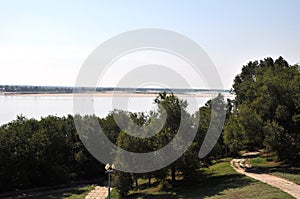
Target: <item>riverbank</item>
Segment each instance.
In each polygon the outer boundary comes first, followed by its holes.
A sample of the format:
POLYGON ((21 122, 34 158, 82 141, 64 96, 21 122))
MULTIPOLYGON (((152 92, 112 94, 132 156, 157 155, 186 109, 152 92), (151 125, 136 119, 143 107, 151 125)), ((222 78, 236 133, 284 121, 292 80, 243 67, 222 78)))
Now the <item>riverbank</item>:
MULTIPOLYGON (((28 92, 0 92, 0 96, 20 96, 24 97, 28 96, 33 97, 84 97, 88 97, 92 96, 97 97, 155 97, 159 94, 158 93, 154 93, 148 92, 150 93, 134 92, 122 92, 118 91, 114 92, 115 91, 111 91, 107 92, 98 92, 78 93, 48 93, 28 92)), ((194 93, 176 93, 175 95, 179 97, 205 97, 203 98, 210 97, 215 97, 220 93, 214 92, 198 92, 194 93)), ((221 94, 226 98, 233 98, 234 96, 235 95, 225 92, 221 94)))

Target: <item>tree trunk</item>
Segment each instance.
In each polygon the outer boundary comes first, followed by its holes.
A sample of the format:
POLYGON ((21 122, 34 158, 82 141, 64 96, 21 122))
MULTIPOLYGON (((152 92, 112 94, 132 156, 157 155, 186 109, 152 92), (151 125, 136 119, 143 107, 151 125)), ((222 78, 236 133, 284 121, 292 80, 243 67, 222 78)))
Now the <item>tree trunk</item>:
POLYGON ((172 186, 174 188, 175 187, 176 177, 176 171, 175 166, 172 166, 171 171, 172 186))
POLYGON ((148 187, 152 186, 151 185, 151 176, 149 176, 148 179, 148 187))
POLYGON ((138 180, 139 179, 135 178, 135 184, 137 191, 138 189, 138 180))

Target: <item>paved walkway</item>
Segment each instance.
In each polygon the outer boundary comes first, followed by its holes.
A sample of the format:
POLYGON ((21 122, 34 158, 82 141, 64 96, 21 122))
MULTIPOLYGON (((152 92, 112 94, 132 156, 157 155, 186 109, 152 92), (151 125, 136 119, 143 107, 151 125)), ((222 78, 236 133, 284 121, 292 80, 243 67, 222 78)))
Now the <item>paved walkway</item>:
POLYGON ((300 185, 298 185, 292 182, 282 178, 272 175, 263 173, 247 172, 239 166, 241 161, 243 158, 239 159, 233 159, 231 162, 231 166, 238 172, 245 175, 265 183, 277 188, 289 194, 298 199, 300 199, 300 185))
POLYGON ((90 192, 89 193, 85 198, 86 199, 106 199, 108 195, 108 191, 107 187, 97 186, 96 185, 95 189, 90 192))

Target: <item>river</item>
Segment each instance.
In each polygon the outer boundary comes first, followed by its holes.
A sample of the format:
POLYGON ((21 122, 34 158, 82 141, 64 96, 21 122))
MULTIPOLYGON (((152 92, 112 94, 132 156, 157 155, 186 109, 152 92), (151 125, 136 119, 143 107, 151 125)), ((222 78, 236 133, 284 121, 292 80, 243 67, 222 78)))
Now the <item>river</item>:
MULTIPOLYGON (((72 95, 57 95, 0 95, 0 125, 4 124, 13 120, 16 119, 17 116, 22 114, 28 118, 32 118, 39 119, 48 115, 63 116, 70 114, 74 115, 73 104, 73 100, 92 100, 87 97, 78 98, 74 99, 72 95)), ((148 112, 157 108, 154 103, 155 95, 134 95, 130 97, 120 96, 116 97, 112 97, 111 95, 106 96, 104 95, 96 96, 92 99, 94 106, 94 114, 100 117, 105 117, 108 113, 114 109, 121 109, 130 111, 135 112, 148 112), (126 106, 118 106, 120 100, 124 102, 125 101, 126 106)), ((213 97, 208 95, 201 96, 194 97, 190 97, 184 96, 179 98, 187 100, 187 102, 192 104, 195 106, 188 106, 188 111, 193 114, 199 107, 205 105, 203 104, 213 97)))

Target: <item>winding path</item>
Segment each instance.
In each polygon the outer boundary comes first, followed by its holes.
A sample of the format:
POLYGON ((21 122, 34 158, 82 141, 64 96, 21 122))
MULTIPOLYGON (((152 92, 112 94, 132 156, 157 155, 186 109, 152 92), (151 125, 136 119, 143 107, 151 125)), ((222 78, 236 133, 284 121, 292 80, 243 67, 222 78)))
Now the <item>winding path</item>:
MULTIPOLYGON (((278 188, 283 191, 298 199, 300 199, 300 185, 298 185, 292 182, 282 178, 272 175, 263 173, 251 172, 247 172, 243 169, 240 166, 241 161, 244 160, 244 157, 240 158, 231 160, 231 165, 237 172, 245 175, 265 183, 274 187, 278 188)), ((108 192, 107 187, 101 186, 96 186, 95 189, 90 192, 89 193, 85 198, 86 199, 106 199, 108 195, 108 192)), ((243 156, 256 155, 259 153, 248 153, 243 155, 243 156)))
MULTIPOLYGON (((241 161, 244 158, 239 158, 241 159, 234 159, 231 161, 231 165, 237 172, 245 175, 265 183, 274 187, 278 188, 283 191, 289 194, 298 199, 300 199, 300 185, 298 185, 292 182, 282 178, 272 175, 263 173, 247 172, 239 166, 241 161)), ((249 154, 249 153, 243 155, 254 155, 253 153, 249 154)))
POLYGON ((84 198, 87 199, 106 199, 108 195, 108 191, 107 187, 100 186, 96 186, 95 189, 88 193, 88 195, 84 198))

